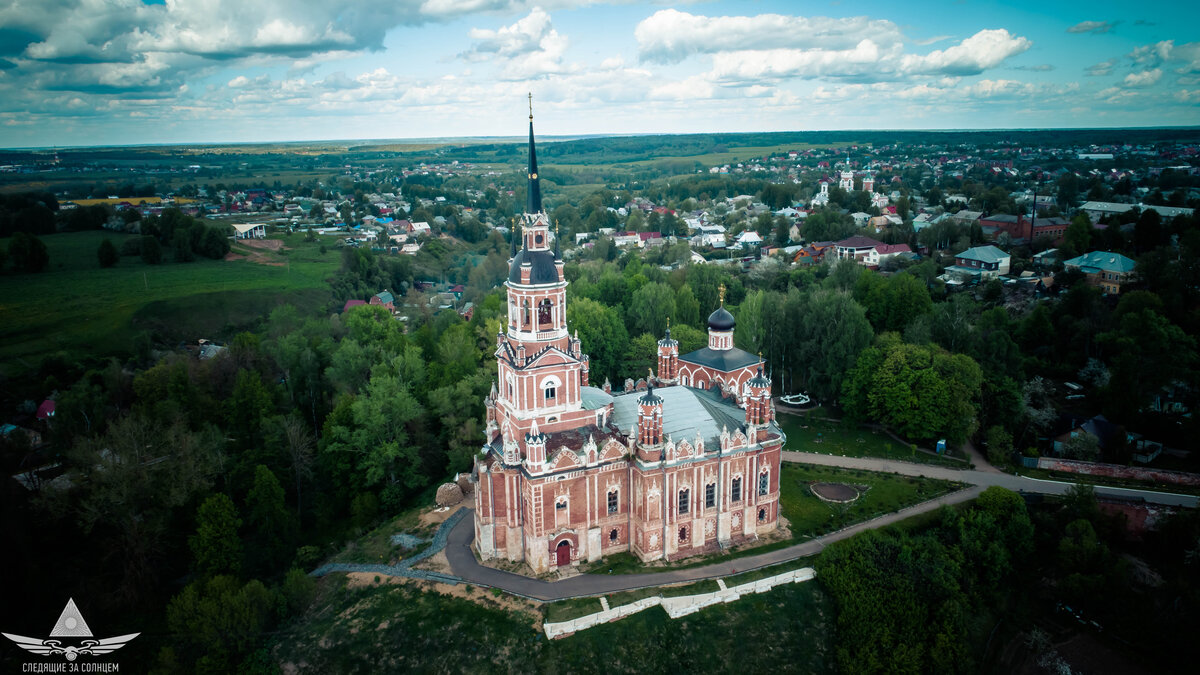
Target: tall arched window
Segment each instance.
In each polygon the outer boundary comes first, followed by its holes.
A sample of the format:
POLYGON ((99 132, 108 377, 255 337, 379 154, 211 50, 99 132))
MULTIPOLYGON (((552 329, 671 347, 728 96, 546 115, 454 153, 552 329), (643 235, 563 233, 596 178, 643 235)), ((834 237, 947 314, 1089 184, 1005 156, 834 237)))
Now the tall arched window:
POLYGON ((529 325, 531 322, 531 315, 529 301, 528 299, 523 299, 523 318, 522 329, 528 329, 529 325))
POLYGON ((678 514, 685 514, 689 512, 690 500, 689 501, 690 491, 686 488, 679 490, 678 509, 678 514))
POLYGON ((552 313, 552 302, 548 299, 543 299, 538 305, 538 329, 547 329, 553 326, 552 313))
POLYGON ((543 405, 548 406, 556 405, 561 401, 558 397, 558 393, 561 383, 557 377, 549 376, 542 380, 541 385, 543 393, 543 405))
POLYGON ((740 476, 733 478, 730 493, 730 498, 732 502, 740 502, 742 497, 741 493, 742 489, 742 479, 740 476))
POLYGON ((761 497, 767 495, 769 490, 769 474, 766 470, 760 474, 759 479, 758 493, 761 497))

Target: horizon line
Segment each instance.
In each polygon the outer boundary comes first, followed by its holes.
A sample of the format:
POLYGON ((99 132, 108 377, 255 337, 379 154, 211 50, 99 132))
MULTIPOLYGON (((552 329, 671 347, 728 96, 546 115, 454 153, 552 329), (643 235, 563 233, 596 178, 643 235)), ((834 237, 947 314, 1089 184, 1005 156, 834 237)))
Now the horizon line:
MULTIPOLYGON (((683 136, 751 134, 885 133, 972 133, 1070 131, 1093 131, 1200 130, 1200 125, 1152 125, 1148 126, 1026 127, 962 128, 878 128, 748 131, 742 130, 675 133, 669 132, 590 133, 578 134, 538 134, 539 141, 558 142, 588 138, 622 138, 646 136, 683 136)), ((20 146, 0 146, 0 151, 46 151, 117 148, 168 148, 188 146, 207 147, 320 144, 358 144, 362 145, 442 143, 447 144, 460 141, 510 141, 516 143, 524 142, 523 135, 503 136, 482 135, 478 136, 447 136, 425 137, 299 139, 268 141, 186 141, 151 143, 20 146)))

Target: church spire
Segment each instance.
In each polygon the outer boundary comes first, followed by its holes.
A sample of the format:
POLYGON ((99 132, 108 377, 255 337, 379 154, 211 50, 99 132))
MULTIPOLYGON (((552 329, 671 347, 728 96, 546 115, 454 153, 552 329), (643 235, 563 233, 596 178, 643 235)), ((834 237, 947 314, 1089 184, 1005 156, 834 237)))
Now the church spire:
POLYGON ((530 92, 529 97, 530 112, 529 117, 529 170, 526 213, 535 214, 542 211, 542 204, 536 157, 533 123, 532 104, 532 95, 530 92))

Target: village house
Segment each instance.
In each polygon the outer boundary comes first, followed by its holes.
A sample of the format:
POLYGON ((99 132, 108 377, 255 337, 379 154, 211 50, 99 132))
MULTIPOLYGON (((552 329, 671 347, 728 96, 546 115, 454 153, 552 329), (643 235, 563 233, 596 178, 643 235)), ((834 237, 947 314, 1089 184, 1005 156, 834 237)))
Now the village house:
POLYGON ((1115 295, 1120 293, 1122 284, 1131 281, 1135 274, 1135 261, 1118 253, 1101 251, 1093 251, 1077 257, 1064 261, 1064 267, 1068 270, 1078 271, 1084 274, 1089 284, 1100 288, 1103 292, 1115 295))
POLYGON ((989 245, 970 248, 955 256, 955 265, 946 268, 946 274, 961 278, 968 278, 984 280, 1008 274, 1010 267, 1011 255, 994 246, 989 245))
POLYGON ((863 264, 865 259, 876 247, 883 243, 864 236, 858 235, 839 241, 834 244, 837 259, 850 259, 863 264))

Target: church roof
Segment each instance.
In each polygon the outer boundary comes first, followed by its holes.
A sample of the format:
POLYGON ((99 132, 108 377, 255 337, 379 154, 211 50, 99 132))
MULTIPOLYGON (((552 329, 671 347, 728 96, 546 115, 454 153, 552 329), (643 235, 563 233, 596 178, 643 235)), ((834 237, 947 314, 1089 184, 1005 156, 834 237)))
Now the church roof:
POLYGON ((710 367, 721 372, 730 372, 759 362, 759 358, 755 355, 735 347, 727 350, 715 350, 705 347, 679 357, 682 361, 710 367))
MULTIPOLYGON (((676 442, 684 440, 693 441, 698 433, 708 447, 713 447, 718 443, 723 426, 732 432, 744 423, 744 415, 740 409, 718 401, 700 391, 680 386, 658 388, 657 393, 663 400, 663 434, 671 436, 676 442)), ((627 434, 636 433, 639 396, 631 395, 615 396, 612 421, 621 432, 627 434)))
POLYGON ((521 267, 524 262, 530 262, 532 267, 529 284, 541 284, 558 283, 559 279, 554 254, 549 251, 531 251, 523 249, 516 253, 510 265, 509 282, 517 284, 522 283, 521 274, 521 267))
POLYGON ((588 386, 582 386, 581 393, 582 405, 585 410, 594 410, 602 408, 613 401, 613 396, 605 392, 599 388, 588 386))

